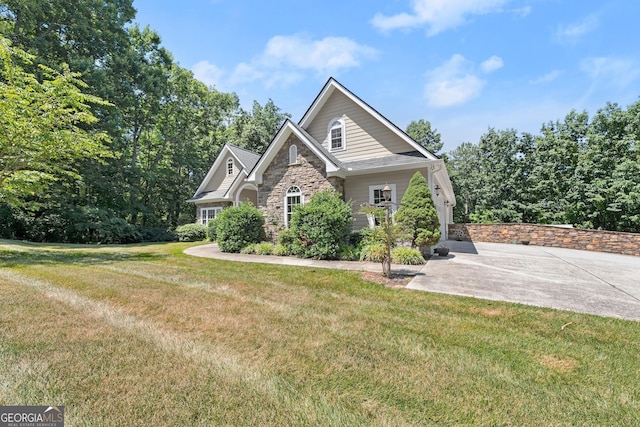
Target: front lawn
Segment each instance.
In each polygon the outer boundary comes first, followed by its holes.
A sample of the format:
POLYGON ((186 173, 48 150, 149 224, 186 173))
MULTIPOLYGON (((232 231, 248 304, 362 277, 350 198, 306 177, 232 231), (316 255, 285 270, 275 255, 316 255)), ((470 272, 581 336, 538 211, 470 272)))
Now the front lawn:
POLYGON ((437 425, 640 425, 640 323, 510 304, 390 288, 362 280, 361 273, 221 261, 187 256, 181 252, 192 243, 121 246, 42 246, 0 240, 0 405, 65 405, 67 426, 142 425, 270 425, 274 426, 437 425))

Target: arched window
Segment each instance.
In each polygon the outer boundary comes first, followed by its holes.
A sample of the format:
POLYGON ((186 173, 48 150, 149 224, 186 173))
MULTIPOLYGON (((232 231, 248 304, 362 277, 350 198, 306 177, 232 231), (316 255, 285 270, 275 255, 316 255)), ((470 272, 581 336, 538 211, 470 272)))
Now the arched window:
POLYGON ((288 228, 290 223, 292 214, 295 207, 299 205, 303 204, 303 196, 301 191, 299 187, 294 185, 288 188, 285 197, 285 210, 286 208, 285 217, 285 227, 288 228))
POLYGON ((289 149, 289 162, 290 164, 294 164, 297 163, 297 146, 294 144, 292 144, 289 149))
POLYGON ((234 171, 234 163, 232 158, 229 158, 227 162, 227 175, 233 175, 234 171))
POLYGON ((334 151, 343 150, 346 148, 345 139, 345 127, 344 120, 340 118, 336 118, 331 120, 328 127, 328 131, 329 151, 334 151))

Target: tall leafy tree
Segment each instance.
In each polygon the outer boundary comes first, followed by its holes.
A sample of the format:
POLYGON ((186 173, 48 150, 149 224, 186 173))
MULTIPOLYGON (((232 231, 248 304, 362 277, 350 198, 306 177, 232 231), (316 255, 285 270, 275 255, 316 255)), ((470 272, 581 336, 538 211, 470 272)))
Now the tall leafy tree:
POLYGON ((640 208, 640 173, 638 146, 640 135, 638 124, 638 115, 640 111, 640 101, 624 111, 616 104, 609 104, 595 115, 586 135, 586 142, 577 166, 577 175, 580 182, 580 196, 576 209, 587 214, 583 218, 582 225, 591 228, 640 232, 639 214, 640 208))
POLYGON ((33 194, 44 185, 65 175, 80 178, 75 167, 77 160, 84 157, 104 157, 107 153, 103 144, 107 139, 105 134, 88 131, 83 126, 97 121, 91 110, 90 104, 106 104, 101 99, 81 92, 87 86, 78 78, 78 74, 67 71, 59 73, 45 66, 40 67, 45 78, 40 82, 35 75, 25 71, 21 64, 30 64, 34 56, 12 46, 6 38, 0 37, 0 199, 10 200, 15 203, 25 196, 33 194))
POLYGON ((586 112, 578 113, 572 110, 563 121, 550 122, 542 126, 541 133, 535 140, 535 145, 530 161, 532 165, 529 190, 533 197, 533 203, 536 214, 536 222, 543 223, 571 223, 575 221, 577 213, 573 204, 578 186, 576 174, 579 153, 585 140, 588 127, 588 116, 586 112))
POLYGON ((436 129, 432 129, 430 122, 421 118, 420 120, 410 122, 406 129, 406 133, 423 147, 435 154, 441 150, 443 146, 440 133, 438 133, 436 129))
POLYGON ((65 63, 74 71, 86 73, 91 69, 99 66, 100 62, 127 44, 127 35, 124 27, 135 17, 135 10, 132 5, 132 0, 50 0, 44 1, 0 0, 0 20, 11 25, 4 25, 7 37, 16 45, 20 46, 35 57, 35 64, 43 64, 55 69, 60 69, 65 63))
POLYGON ((453 188, 456 195, 456 209, 454 209, 454 222, 469 222, 472 214, 476 214, 476 209, 483 189, 480 185, 481 181, 480 154, 478 146, 469 142, 465 142, 459 146, 445 157, 448 173, 452 182, 453 188))
POLYGON ((531 196, 527 190, 530 173, 530 165, 528 161, 533 147, 533 136, 526 133, 519 135, 516 130, 498 131, 491 129, 481 137, 478 148, 480 156, 480 181, 479 185, 481 189, 476 213, 485 218, 500 222, 531 222, 534 215, 531 205, 531 196))
POLYGON ((270 98, 263 107, 255 100, 251 112, 240 110, 239 114, 234 118, 229 128, 228 137, 230 142, 241 147, 254 152, 261 153, 264 151, 286 119, 291 117, 290 114, 282 112, 274 103, 270 98))

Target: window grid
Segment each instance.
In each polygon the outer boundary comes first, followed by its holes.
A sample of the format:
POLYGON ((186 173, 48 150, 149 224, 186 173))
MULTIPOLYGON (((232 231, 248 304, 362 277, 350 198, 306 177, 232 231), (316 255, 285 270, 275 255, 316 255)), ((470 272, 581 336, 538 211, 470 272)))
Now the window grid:
POLYGON ((221 207, 215 207, 213 208, 201 208, 201 215, 200 220, 201 224, 206 225, 208 225, 208 222, 216 217, 222 209, 221 207))
POLYGON ((330 151, 341 150, 345 149, 345 131, 344 122, 342 119, 336 118, 330 122, 328 135, 329 139, 329 147, 330 151))
POLYGON ((285 226, 288 228, 291 221, 293 210, 294 212, 295 207, 302 204, 302 194, 298 186, 290 186, 285 197, 286 201, 285 204, 286 213, 285 220, 285 226))

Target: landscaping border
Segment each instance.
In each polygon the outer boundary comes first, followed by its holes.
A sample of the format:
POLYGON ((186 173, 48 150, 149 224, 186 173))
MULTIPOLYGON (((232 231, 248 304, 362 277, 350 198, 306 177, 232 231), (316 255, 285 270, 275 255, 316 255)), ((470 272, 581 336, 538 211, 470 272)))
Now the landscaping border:
POLYGON ((640 256, 640 234, 586 229, 577 229, 569 226, 516 223, 499 223, 495 224, 449 224, 449 238, 459 240, 498 243, 509 243, 526 244, 613 253, 640 256))

